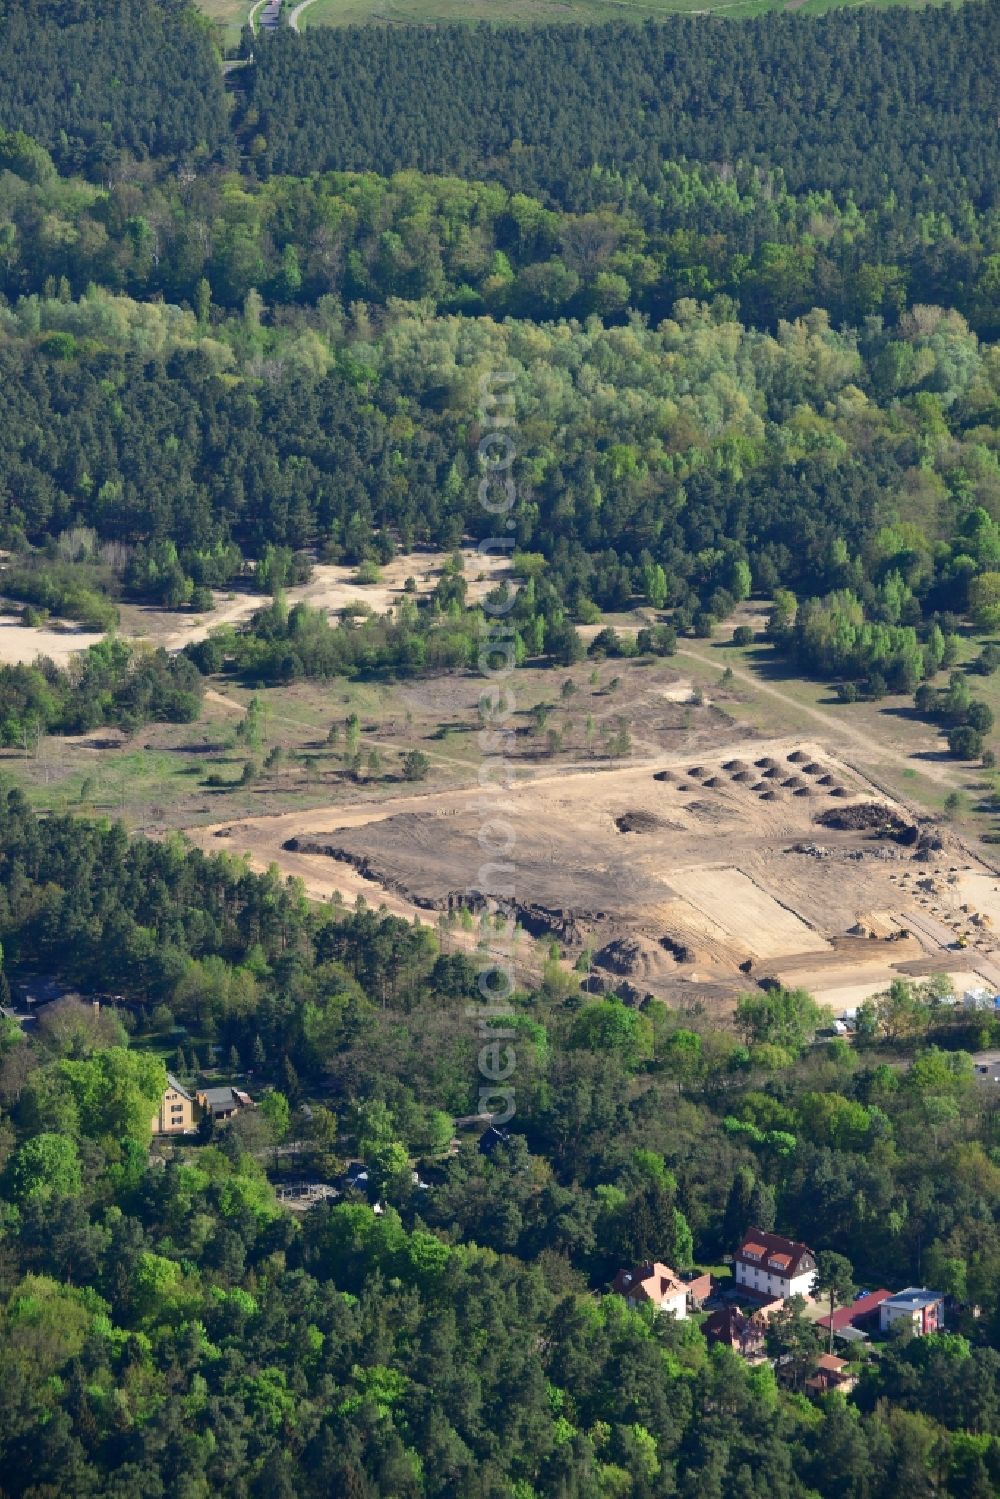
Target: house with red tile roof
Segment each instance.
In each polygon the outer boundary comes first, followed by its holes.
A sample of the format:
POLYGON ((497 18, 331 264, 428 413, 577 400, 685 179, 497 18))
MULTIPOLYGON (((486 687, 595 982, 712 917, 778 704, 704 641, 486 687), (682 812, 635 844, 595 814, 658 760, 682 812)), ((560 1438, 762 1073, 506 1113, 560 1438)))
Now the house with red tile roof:
POLYGON ((808 1297, 814 1288, 816 1277, 816 1260, 811 1250, 803 1243, 752 1227, 747 1231, 734 1256, 734 1273, 737 1286, 768 1298, 787 1298, 797 1295, 808 1297))
POLYGON ((686 1318, 688 1303, 688 1286, 672 1269, 658 1262, 648 1262, 633 1270, 619 1270, 612 1284, 612 1292, 623 1297, 629 1305, 652 1304, 659 1310, 673 1315, 679 1320, 686 1318))
POLYGON ((820 1394, 836 1391, 846 1395, 855 1388, 857 1381, 856 1375, 847 1361, 831 1354, 824 1354, 819 1358, 815 1373, 805 1381, 807 1390, 814 1394, 820 1394))

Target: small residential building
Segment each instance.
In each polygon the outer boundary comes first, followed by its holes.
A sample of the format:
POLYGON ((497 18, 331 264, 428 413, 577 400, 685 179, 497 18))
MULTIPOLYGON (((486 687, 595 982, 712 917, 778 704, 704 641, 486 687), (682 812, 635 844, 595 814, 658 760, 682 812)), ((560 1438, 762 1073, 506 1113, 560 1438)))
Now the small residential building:
POLYGON ((363 1194, 367 1193, 370 1180, 370 1174, 367 1166, 363 1161, 350 1161, 345 1170, 337 1180, 337 1185, 343 1190, 352 1190, 363 1194))
POLYGON ((747 1314, 734 1305, 729 1305, 712 1314, 702 1325, 702 1332, 708 1341, 724 1344, 749 1362, 759 1362, 765 1358, 765 1320, 756 1313, 747 1314))
POLYGON ((753 1227, 747 1232, 734 1256, 734 1273, 737 1286, 771 1298, 779 1297, 785 1299, 797 1295, 808 1297, 814 1287, 816 1276, 816 1260, 811 1250, 803 1243, 753 1227))
POLYGON ((254 1107, 253 1100, 246 1092, 228 1085, 218 1087, 199 1089, 196 1096, 197 1103, 203 1114, 210 1114, 217 1123, 231 1118, 242 1109, 254 1107))
POLYGON ((879 1309, 881 1332, 909 1330, 913 1335, 920 1336, 941 1330, 944 1325, 944 1295, 925 1288, 909 1287, 881 1302, 879 1309))
POLYGON ((612 1284, 612 1291, 623 1297, 630 1306, 651 1304, 661 1311, 672 1315, 679 1320, 686 1318, 688 1306, 688 1286, 672 1269, 658 1262, 649 1262, 633 1270, 619 1270, 612 1284))
POLYGON ((152 1129, 155 1134, 181 1134, 193 1131, 197 1125, 198 1111, 195 1099, 172 1074, 168 1072, 166 1085, 157 1113, 153 1116, 152 1129))
POLYGON ((884 1288, 873 1291, 863 1293, 850 1303, 835 1309, 832 1318, 829 1314, 817 1319, 817 1326, 827 1332, 832 1328, 835 1335, 843 1334, 847 1329, 853 1329, 860 1333, 866 1334, 879 1329, 879 1308, 883 1302, 891 1298, 892 1293, 884 1288))
POLYGON ((784 1298, 780 1296, 776 1297, 767 1292, 759 1292, 742 1286, 735 1294, 735 1303, 745 1311, 755 1315, 765 1323, 772 1317, 783 1310, 785 1306, 784 1298))
POLYGON ((711 1273, 692 1272, 683 1272, 680 1277, 686 1287, 688 1311, 700 1310, 713 1293, 714 1285, 711 1273))
POLYGON ((815 1373, 806 1380, 806 1389, 815 1395, 836 1391, 846 1395, 856 1386, 857 1378, 852 1368, 846 1360, 829 1354, 823 1354, 819 1359, 815 1373))

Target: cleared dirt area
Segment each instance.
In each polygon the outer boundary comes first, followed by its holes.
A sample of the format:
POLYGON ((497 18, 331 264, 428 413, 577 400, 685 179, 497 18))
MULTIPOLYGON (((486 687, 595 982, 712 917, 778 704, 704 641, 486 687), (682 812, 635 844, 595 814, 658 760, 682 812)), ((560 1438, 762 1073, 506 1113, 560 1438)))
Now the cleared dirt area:
POLYGON ((20 617, 0 616, 0 665, 31 664, 40 656, 47 657, 64 667, 73 654, 98 642, 102 637, 101 633, 88 632, 70 624, 35 628, 27 628, 20 623, 20 617))
POLYGON ((198 829, 191 834, 204 849, 224 847, 301 877, 312 895, 364 896, 400 915, 432 921, 462 905, 478 911, 484 896, 497 895, 531 936, 558 941, 569 960, 589 949, 598 983, 685 1002, 727 1008, 744 989, 768 978, 805 986, 835 1007, 848 1008, 901 975, 915 977, 950 967, 961 981, 974 972, 987 983, 1000 958, 988 921, 971 926, 970 950, 960 958, 951 949, 973 913, 961 911, 959 894, 983 891, 1000 904, 1000 883, 933 823, 921 821, 815 742, 721 737, 709 748, 704 728, 695 748, 682 755, 660 751, 626 766, 521 767, 513 789, 491 799, 475 785, 396 797, 389 803, 324 808, 198 829), (956 886, 952 913, 929 893, 957 870, 967 884, 956 886))
MULTIPOLYGON (((436 585, 451 555, 426 550, 398 556, 382 568, 377 583, 359 584, 354 566, 317 563, 309 583, 286 590, 289 605, 302 601, 333 616, 349 605, 363 604, 375 613, 386 613, 409 591, 424 595, 436 585), (405 587, 412 578, 412 590, 405 587)), ((249 587, 230 592, 214 591, 215 609, 200 616, 126 603, 120 606, 120 634, 173 652, 204 639, 220 626, 241 624, 270 602, 270 597, 249 587)), ((0 615, 0 664, 30 663, 44 655, 64 667, 73 654, 99 642, 102 633, 86 631, 69 622, 28 628, 20 623, 20 615, 0 615)), ((481 554, 468 546, 461 551, 469 603, 482 599, 510 571, 506 556, 481 554)))
MULTIPOLYGON (((316 563, 310 582, 286 590, 288 604, 302 602, 333 615, 349 605, 362 604, 375 613, 384 613, 405 597, 407 580, 413 579, 412 593, 424 594, 430 591, 441 577, 450 554, 428 551, 400 555, 381 568, 378 582, 366 585, 357 581, 357 567, 337 564, 316 563)), ((200 616, 183 617, 176 612, 125 606, 122 611, 122 633, 146 639, 173 652, 205 638, 221 625, 242 623, 271 601, 267 595, 248 589, 232 596, 216 592, 216 610, 200 616)), ((461 549, 468 602, 476 602, 510 571, 505 555, 480 555, 475 548, 461 549)))

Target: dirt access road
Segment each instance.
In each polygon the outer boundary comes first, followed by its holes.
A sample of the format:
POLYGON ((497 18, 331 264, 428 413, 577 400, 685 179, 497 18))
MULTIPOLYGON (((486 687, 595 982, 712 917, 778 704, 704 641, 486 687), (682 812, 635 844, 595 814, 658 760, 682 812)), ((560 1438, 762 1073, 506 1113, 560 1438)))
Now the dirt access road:
MULTIPOLYGON (((734 680, 758 693, 778 701, 796 713, 822 726, 827 739, 851 745, 863 753, 864 760, 874 766, 885 762, 909 771, 914 770, 913 757, 904 751, 897 751, 884 740, 874 741, 871 735, 846 723, 840 717, 808 704, 764 681, 759 676, 729 664, 734 680)), ((968 778, 968 769, 960 766, 954 768, 931 761, 921 761, 920 773, 950 789, 960 789, 968 778)), ((676 655, 689 658, 712 670, 719 670, 719 663, 698 650, 686 646, 678 648, 676 655)))

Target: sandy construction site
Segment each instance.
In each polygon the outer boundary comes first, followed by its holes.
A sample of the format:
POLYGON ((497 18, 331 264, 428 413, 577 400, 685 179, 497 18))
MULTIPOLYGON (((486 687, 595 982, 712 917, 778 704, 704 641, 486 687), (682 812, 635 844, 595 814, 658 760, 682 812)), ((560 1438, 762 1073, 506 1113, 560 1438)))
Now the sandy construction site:
POLYGON ((916 978, 949 971, 957 987, 1000 986, 1000 948, 991 929, 1000 922, 1000 877, 975 860, 942 825, 917 817, 816 743, 746 738, 690 757, 660 756, 618 768, 573 767, 526 772, 496 808, 477 786, 197 828, 189 834, 201 847, 248 853, 255 865, 298 875, 313 896, 365 897, 399 915, 436 923, 441 913, 504 889, 521 925, 534 937, 557 940, 567 958, 593 952, 593 974, 610 987, 725 1008, 739 992, 767 978, 806 987, 835 1008, 852 1007, 899 975, 916 978))

